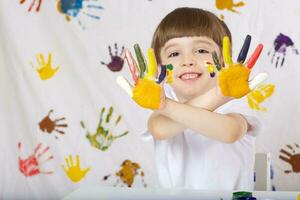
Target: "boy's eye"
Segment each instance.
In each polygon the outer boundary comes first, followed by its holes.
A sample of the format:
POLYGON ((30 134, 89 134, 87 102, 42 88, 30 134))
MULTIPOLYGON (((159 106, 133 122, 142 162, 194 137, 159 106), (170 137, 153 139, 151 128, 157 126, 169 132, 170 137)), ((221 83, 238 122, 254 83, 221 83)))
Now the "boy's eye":
POLYGON ((168 57, 174 57, 179 55, 179 53, 178 52, 174 52, 170 54, 169 53, 168 57))
POLYGON ((203 54, 204 52, 205 54, 208 53, 210 52, 204 49, 199 49, 195 52, 203 54))

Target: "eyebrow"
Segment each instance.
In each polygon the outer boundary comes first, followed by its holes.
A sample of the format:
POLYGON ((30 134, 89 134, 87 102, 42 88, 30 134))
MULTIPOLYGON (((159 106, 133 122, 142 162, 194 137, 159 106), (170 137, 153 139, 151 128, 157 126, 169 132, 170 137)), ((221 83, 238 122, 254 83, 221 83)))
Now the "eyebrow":
POLYGON ((163 47, 163 51, 167 51, 168 49, 172 47, 177 46, 177 44, 171 44, 167 45, 164 49, 163 47))
MULTIPOLYGON (((200 43, 204 43, 208 45, 213 45, 211 42, 205 39, 197 39, 193 42, 200 43)), ((177 46, 177 44, 171 44, 167 45, 164 49, 163 47, 163 51, 168 51, 166 50, 172 47, 177 46)))

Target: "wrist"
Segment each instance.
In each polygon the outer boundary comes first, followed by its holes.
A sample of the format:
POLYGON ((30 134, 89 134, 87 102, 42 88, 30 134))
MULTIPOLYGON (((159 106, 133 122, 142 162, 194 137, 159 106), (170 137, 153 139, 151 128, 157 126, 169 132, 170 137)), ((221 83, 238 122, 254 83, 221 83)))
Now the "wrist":
POLYGON ((224 96, 221 93, 218 89, 219 88, 215 87, 204 94, 200 96, 194 98, 188 101, 186 104, 193 106, 200 107, 207 110, 212 111, 213 111, 222 105, 223 105, 231 100, 232 98, 224 96))

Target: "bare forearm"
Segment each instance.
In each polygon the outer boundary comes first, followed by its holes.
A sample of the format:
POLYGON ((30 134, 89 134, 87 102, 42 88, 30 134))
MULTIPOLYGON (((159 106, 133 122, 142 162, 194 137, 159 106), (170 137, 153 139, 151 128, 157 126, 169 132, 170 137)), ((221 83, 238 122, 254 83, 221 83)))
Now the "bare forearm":
POLYGON ((148 128, 149 130, 156 139, 166 139, 177 135, 178 134, 183 132, 185 128, 185 126, 180 123, 173 120, 155 111, 151 116, 149 120, 148 121, 148 128))
MULTIPOLYGON (((151 116, 149 120, 148 121, 148 128, 154 137, 158 139, 166 139, 177 135, 178 134, 182 133, 186 127, 180 122, 175 121, 163 115, 156 111, 151 115, 151 116)), ((228 98, 225 98, 218 96, 216 90, 212 90, 203 95, 195 98, 185 103, 189 105, 205 109, 210 111, 214 111, 216 109, 220 106, 228 102, 228 98)))
MULTIPOLYGON (((171 119, 176 122, 181 123, 184 127, 188 127, 210 138, 218 140, 223 142, 230 143, 235 141, 245 134, 247 129, 247 122, 241 116, 237 115, 225 115, 212 112, 201 108, 180 103, 167 99, 166 105, 164 109, 159 113, 171 119)), ((160 137, 161 139, 170 137, 166 134, 160 137)))

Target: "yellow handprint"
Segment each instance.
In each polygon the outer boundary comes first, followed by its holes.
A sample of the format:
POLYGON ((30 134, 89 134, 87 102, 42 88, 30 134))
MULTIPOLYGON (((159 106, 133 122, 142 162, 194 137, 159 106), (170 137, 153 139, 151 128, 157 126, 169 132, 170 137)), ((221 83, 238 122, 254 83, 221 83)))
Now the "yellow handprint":
POLYGON ((65 159, 67 167, 66 168, 63 164, 62 167, 67 175, 70 179, 70 180, 74 182, 78 182, 83 178, 84 178, 87 173, 88 171, 89 173, 90 169, 89 167, 83 170, 81 170, 80 166, 80 162, 79 157, 80 156, 76 155, 76 162, 74 165, 73 160, 71 155, 69 155, 69 159, 66 157, 65 159))
POLYGON ((264 100, 268 98, 274 93, 275 85, 271 84, 262 84, 256 89, 251 92, 247 95, 248 104, 251 109, 263 111, 267 111, 268 110, 264 107, 260 107, 259 104, 261 104, 264 100))
POLYGON ((138 67, 130 52, 127 48, 125 51, 125 57, 131 72, 134 83, 134 87, 130 85, 128 81, 123 77, 118 77, 117 82, 132 98, 136 103, 142 107, 150 109, 156 109, 160 108, 161 104, 161 99, 164 94, 162 94, 163 90, 162 89, 161 84, 166 77, 168 82, 172 83, 172 75, 173 65, 165 65, 161 66, 161 72, 158 78, 156 80, 157 69, 157 65, 155 56, 153 48, 149 48, 148 52, 149 68, 147 65, 143 55, 142 54, 140 48, 138 44, 134 45, 135 51, 139 65, 138 67))
POLYGON ((52 58, 52 56, 50 52, 48 55, 48 60, 46 64, 43 54, 40 54, 36 56, 37 61, 38 63, 38 67, 35 67, 32 63, 33 68, 37 71, 39 75, 42 80, 46 80, 54 76, 55 72, 56 73, 59 68, 59 66, 55 67, 57 68, 52 68, 51 64, 52 58))
POLYGON ((224 96, 236 98, 240 98, 246 95, 257 86, 266 79, 268 75, 265 73, 259 73, 249 84, 249 76, 252 68, 256 62, 263 48, 262 44, 259 44, 247 63, 245 67, 244 63, 245 59, 246 59, 250 44, 251 38, 248 34, 238 57, 237 63, 233 64, 230 52, 230 42, 228 37, 224 37, 223 42, 223 51, 224 61, 227 66, 221 68, 216 52, 212 52, 213 60, 215 65, 208 64, 208 70, 213 78, 217 69, 219 72, 218 80, 219 82, 219 87, 221 91, 224 96))

